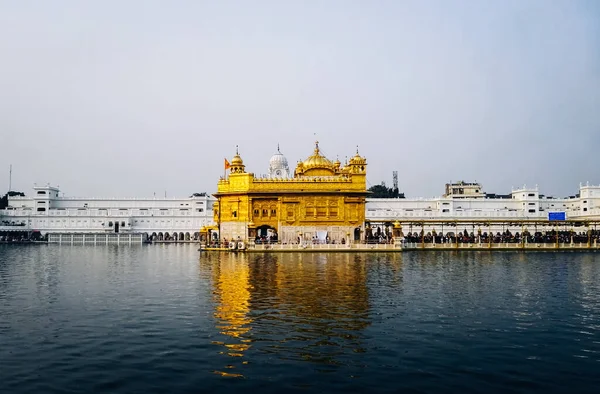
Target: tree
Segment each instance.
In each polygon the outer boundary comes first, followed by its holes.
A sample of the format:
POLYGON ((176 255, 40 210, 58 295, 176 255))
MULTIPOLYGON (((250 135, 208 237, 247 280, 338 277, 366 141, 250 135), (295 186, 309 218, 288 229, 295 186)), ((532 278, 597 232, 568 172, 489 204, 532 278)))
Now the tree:
POLYGON ((374 198, 405 198, 404 193, 399 193, 398 188, 387 187, 383 181, 380 185, 374 185, 367 190, 372 193, 367 197, 374 198))
POLYGON ((6 209, 4 208, 8 207, 8 197, 20 196, 24 197, 25 195, 24 193, 20 192, 13 191, 9 191, 1 198, 0 199, 0 209, 6 209))

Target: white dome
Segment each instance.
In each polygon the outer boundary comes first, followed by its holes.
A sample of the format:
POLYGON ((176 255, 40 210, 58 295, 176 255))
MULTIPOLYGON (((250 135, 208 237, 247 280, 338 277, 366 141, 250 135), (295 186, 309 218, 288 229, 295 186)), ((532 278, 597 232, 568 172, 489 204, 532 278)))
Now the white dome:
POLYGON ((269 162, 270 168, 276 168, 274 167, 281 168, 287 168, 288 164, 287 160, 284 155, 279 152, 274 155, 271 158, 269 162))
POLYGON ((271 177, 285 178, 289 177, 289 169, 288 162, 286 158, 280 151, 278 146, 277 153, 272 156, 269 162, 269 172, 271 177))

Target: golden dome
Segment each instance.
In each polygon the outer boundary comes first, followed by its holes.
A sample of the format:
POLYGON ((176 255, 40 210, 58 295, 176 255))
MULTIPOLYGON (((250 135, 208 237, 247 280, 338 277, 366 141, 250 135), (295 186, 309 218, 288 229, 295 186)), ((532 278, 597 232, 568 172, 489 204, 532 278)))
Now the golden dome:
POLYGON ((304 168, 308 169, 309 168, 331 168, 333 165, 333 163, 325 157, 320 154, 319 145, 318 147, 318 140, 315 144, 315 148, 313 154, 306 159, 303 163, 304 168))
POLYGON ((243 165, 243 161, 240 156, 240 155, 236 153, 236 154, 233 158, 231 164, 233 166, 239 166, 243 165))
POLYGON ((236 153, 232 160, 231 165, 232 166, 243 166, 243 161, 239 154, 238 147, 236 144, 236 153))

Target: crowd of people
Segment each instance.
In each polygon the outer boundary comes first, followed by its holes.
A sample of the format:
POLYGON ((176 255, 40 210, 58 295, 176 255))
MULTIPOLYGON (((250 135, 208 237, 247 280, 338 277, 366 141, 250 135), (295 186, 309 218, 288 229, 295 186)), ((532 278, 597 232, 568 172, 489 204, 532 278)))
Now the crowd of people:
POLYGON ((47 234, 44 238, 39 231, 0 231, 0 242, 5 243, 17 243, 34 242, 47 240, 47 234))
POLYGON ((551 231, 517 232, 513 233, 508 230, 503 232, 491 233, 484 232, 480 233, 469 232, 465 230, 456 234, 450 232, 445 234, 432 232, 425 233, 421 232, 415 232, 404 235, 404 241, 414 243, 515 243, 519 243, 523 242, 532 243, 570 243, 585 243, 600 239, 600 230, 591 230, 588 237, 588 231, 570 231, 572 230, 561 231, 549 230, 551 231))
MULTIPOLYGON (((592 244, 600 239, 600 230, 580 231, 568 230, 554 231, 556 230, 512 232, 508 230, 501 232, 470 232, 465 229, 464 231, 443 233, 434 231, 430 232, 414 232, 402 233, 399 238, 402 242, 417 243, 453 244, 458 243, 514 243, 573 243, 580 244, 589 242, 592 244)), ((375 229, 375 231, 367 231, 364 239, 359 243, 376 244, 389 244, 395 242, 392 232, 387 229, 383 230, 375 229)), ((255 244, 272 244, 279 243, 278 236, 274 234, 269 236, 258 236, 254 239, 255 244)), ((339 241, 331 240, 328 236, 323 240, 313 235, 312 244, 334 244, 339 243, 344 244, 348 241, 344 238, 339 241)), ((311 241, 305 241, 298 237, 296 244, 311 243, 311 241)), ((228 239, 222 239, 221 244, 228 245, 228 239)), ((215 246, 219 242, 215 239, 210 246, 215 246)))
POLYGON ((277 234, 273 234, 267 236, 263 235, 261 236, 257 235, 255 238, 255 243, 258 244, 265 244, 278 243, 278 238, 277 234))

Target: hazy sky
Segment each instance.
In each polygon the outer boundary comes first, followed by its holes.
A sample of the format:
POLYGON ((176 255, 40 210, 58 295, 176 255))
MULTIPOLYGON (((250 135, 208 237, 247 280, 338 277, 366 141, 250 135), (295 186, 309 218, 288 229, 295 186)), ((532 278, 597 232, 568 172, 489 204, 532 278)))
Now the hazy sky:
POLYGON ((249 172, 265 173, 278 143, 292 166, 312 153, 315 138, 330 159, 351 157, 358 147, 367 160, 369 185, 392 182, 392 170, 398 170, 400 189, 410 196, 439 196, 448 180, 480 181, 487 192, 506 193, 513 186, 538 184, 543 194, 562 196, 576 193, 580 182, 600 182, 600 2, 571 0, 369 1, 148 1, 52 1, 0 0, 0 194, 7 190, 9 164, 13 164, 13 189, 31 193, 32 183, 57 185, 70 196, 149 196, 156 195, 187 196, 194 192, 214 192, 223 168, 223 158, 234 156, 236 143, 249 172))

